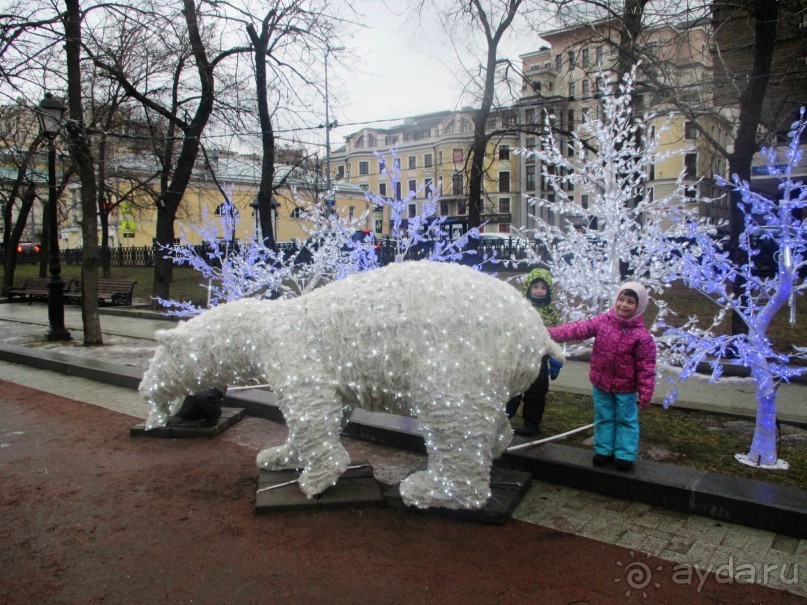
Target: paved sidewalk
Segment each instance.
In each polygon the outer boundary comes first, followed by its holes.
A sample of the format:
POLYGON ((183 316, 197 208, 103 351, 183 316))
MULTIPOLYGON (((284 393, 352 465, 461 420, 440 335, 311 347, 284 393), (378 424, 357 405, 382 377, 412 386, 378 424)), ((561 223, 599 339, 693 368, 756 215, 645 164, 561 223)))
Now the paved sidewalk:
MULTIPOLYGON (((679 394, 675 407, 725 413, 754 418, 756 414, 756 400, 753 383, 750 379, 726 377, 714 384, 708 382, 708 377, 695 377, 677 386, 679 394)), ((174 328, 176 321, 169 319, 161 319, 159 315, 147 310, 128 310, 114 308, 101 310, 101 325, 104 334, 153 341, 155 330, 174 328)), ((782 384, 778 391, 777 414, 780 420, 807 426, 807 407, 804 403, 807 396, 807 386, 800 384, 782 384)), ((589 363, 569 360, 565 364, 558 378, 552 384, 552 390, 588 394, 592 391, 588 379, 589 363)), ((48 326, 46 304, 9 304, 0 304, 0 322, 8 321, 48 326)), ((65 325, 73 334, 74 339, 80 343, 82 324, 80 308, 68 305, 65 309, 65 325)), ((670 388, 670 384, 663 382, 657 385, 654 403, 661 404, 670 388)))
MULTIPOLYGON (((670 581, 670 573, 689 588, 687 603, 699 594, 704 572, 718 570, 734 575, 738 581, 748 580, 780 589, 785 594, 807 596, 807 541, 692 515, 687 515, 645 505, 537 481, 515 512, 515 520, 625 548, 614 561, 607 563, 614 566, 612 582, 621 583, 622 595, 631 590, 634 598, 643 591, 649 595, 656 589, 652 581, 643 587, 628 573, 637 567, 670 581), (646 559, 649 554, 660 559, 646 559)), ((143 419, 148 412, 134 391, 17 365, 0 362, 0 379, 106 408, 143 419)), ((131 315, 112 315, 104 313, 102 317, 102 327, 110 345, 104 348, 104 358, 125 360, 130 365, 145 367, 154 349, 153 330, 171 328, 175 322, 131 315)), ((25 336, 44 334, 47 322, 45 305, 0 305, 0 331, 6 330, 0 340, 25 340, 25 336)), ((373 465, 376 475, 382 481, 393 483, 417 463, 417 455, 375 445, 373 465)), ((588 392, 587 363, 568 362, 554 388, 564 384, 588 392)), ((81 319, 77 309, 67 308, 66 324, 80 344, 81 319)), ((59 347, 79 355, 98 355, 98 349, 88 349, 72 344, 50 343, 49 347, 59 347)), ((700 401, 700 405, 717 405, 741 397, 733 391, 707 401, 700 401)), ((260 445, 246 442, 242 434, 235 430, 225 440, 256 448, 260 445)), ((259 421, 265 432, 277 431, 266 421, 259 421)), ((526 560, 515 565, 530 568, 533 564, 526 560)), ((740 602, 718 598, 714 602, 740 602)), ((714 384, 701 396, 716 390, 714 384)), ((794 386, 794 397, 803 387, 794 386)), ((606 602, 594 597, 591 602, 606 602)), ((778 602, 771 597, 764 602, 778 602)), ((726 584, 736 582, 727 578, 726 584)))

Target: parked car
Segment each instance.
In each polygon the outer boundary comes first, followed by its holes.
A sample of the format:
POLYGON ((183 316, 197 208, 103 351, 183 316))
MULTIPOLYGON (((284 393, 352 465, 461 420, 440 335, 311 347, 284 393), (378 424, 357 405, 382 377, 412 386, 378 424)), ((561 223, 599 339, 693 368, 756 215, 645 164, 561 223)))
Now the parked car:
MULTIPOLYGON (((312 253, 318 250, 323 243, 324 237, 311 236, 307 239, 297 256, 297 263, 310 263, 312 259, 312 253)), ((350 237, 351 242, 362 243, 375 243, 376 252, 380 248, 380 244, 376 240, 374 234, 369 230, 356 230, 350 237)), ((348 252, 353 249, 353 245, 346 242, 341 247, 341 252, 348 252)))
POLYGON ((37 263, 39 260, 39 255, 41 248, 39 244, 27 242, 20 242, 17 246, 17 257, 16 262, 20 264, 25 263, 37 263))
POLYGON ((40 249, 41 249, 39 244, 32 243, 28 242, 20 242, 17 247, 17 252, 20 253, 30 252, 31 253, 39 253, 40 249))

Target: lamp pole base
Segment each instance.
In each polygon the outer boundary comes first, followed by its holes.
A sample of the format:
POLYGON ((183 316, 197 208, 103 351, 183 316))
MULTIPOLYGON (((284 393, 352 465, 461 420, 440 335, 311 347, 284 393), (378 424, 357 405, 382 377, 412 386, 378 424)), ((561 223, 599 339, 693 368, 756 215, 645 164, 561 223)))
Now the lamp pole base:
POLYGON ((45 336, 47 341, 65 341, 73 339, 70 333, 64 326, 64 298, 63 294, 64 282, 60 277, 51 275, 47 283, 48 289, 48 313, 50 326, 48 331, 45 336))

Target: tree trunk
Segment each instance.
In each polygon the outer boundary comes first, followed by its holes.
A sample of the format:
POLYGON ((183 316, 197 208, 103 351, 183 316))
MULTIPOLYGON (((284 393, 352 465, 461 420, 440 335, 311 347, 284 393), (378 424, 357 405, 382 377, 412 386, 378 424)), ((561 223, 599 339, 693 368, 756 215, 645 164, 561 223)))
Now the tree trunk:
POLYGON ((83 240, 82 271, 83 292, 82 309, 84 345, 99 345, 103 343, 98 306, 98 267, 99 263, 97 225, 96 184, 93 159, 84 127, 81 82, 81 15, 79 0, 65 0, 67 10, 64 16, 65 44, 67 63, 69 119, 66 126, 69 137, 71 154, 77 169, 81 183, 82 235, 83 240))
MULTIPOLYGON (((197 110, 191 122, 182 126, 183 134, 182 145, 170 185, 166 188, 157 203, 157 224, 156 237, 157 243, 163 246, 172 246, 174 242, 174 221, 185 191, 191 178, 193 169, 200 146, 200 137, 212 112, 215 92, 213 75, 214 67, 208 60, 198 25, 196 7, 193 0, 183 0, 183 12, 188 28, 189 37, 201 86, 197 110)), ((155 250, 153 297, 168 299, 173 266, 172 261, 159 250, 155 250)), ((158 308, 156 300, 152 304, 153 308, 158 308)))
MULTIPOLYGON (((728 161, 730 174, 736 174, 740 179, 750 181, 754 153, 757 149, 757 130, 761 119, 764 101, 769 79, 776 39, 779 4, 778 0, 751 0, 748 5, 748 11, 754 19, 754 57, 751 73, 747 76, 746 86, 740 98, 740 110, 737 132, 734 143, 734 150, 729 156, 728 161)), ((737 266, 745 265, 747 261, 746 255, 739 247, 740 236, 744 229, 744 216, 740 208, 741 197, 738 191, 732 191, 730 201, 730 226, 729 243, 733 263, 737 266)), ((747 327, 738 314, 734 313, 732 317, 732 334, 741 334, 747 332, 747 327)), ((743 292, 745 281, 738 278, 733 285, 734 293, 743 292)))
MULTIPOLYGON (((7 294, 9 288, 14 285, 14 277, 16 268, 17 254, 17 247, 25 227, 30 210, 36 198, 36 186, 31 181, 21 199, 21 203, 17 219, 12 229, 5 233, 3 293, 7 294)), ((11 204, 9 201, 6 212, 11 214, 11 204)))
MULTIPOLYGON (((748 460, 755 464, 774 465, 778 459, 776 415, 777 393, 777 387, 770 372, 763 366, 755 366, 752 370, 752 378, 756 386, 757 404, 756 423, 751 446, 748 455, 748 460)), ((764 364, 764 358, 759 361, 764 364)))
MULTIPOLYGON (((484 162, 490 137, 487 131, 487 123, 494 101, 498 46, 504 33, 510 26, 523 0, 508 0, 506 13, 496 29, 492 30, 488 15, 479 0, 470 0, 471 11, 476 11, 476 18, 483 30, 487 43, 487 52, 485 70, 485 80, 480 108, 473 114, 474 134, 471 150, 471 169, 469 178, 468 203, 468 228, 480 227, 483 207, 482 190, 484 175, 484 162)), ((473 238, 469 243, 469 249, 476 249, 479 241, 473 238)))
POLYGON ((261 128, 262 153, 261 178, 257 198, 260 232, 259 236, 266 247, 274 249, 276 245, 273 229, 273 204, 272 195, 274 179, 274 169, 275 147, 273 130, 268 107, 266 64, 269 35, 268 16, 263 22, 260 37, 251 23, 246 27, 254 49, 256 89, 257 93, 258 111, 261 128))
POLYGON ((107 207, 107 200, 106 193, 107 189, 106 178, 106 167, 107 161, 106 157, 107 141, 105 131, 100 134, 101 139, 98 145, 97 180, 97 194, 98 196, 96 204, 101 228, 101 236, 100 257, 102 274, 104 278, 111 278, 109 244, 109 211, 107 207))

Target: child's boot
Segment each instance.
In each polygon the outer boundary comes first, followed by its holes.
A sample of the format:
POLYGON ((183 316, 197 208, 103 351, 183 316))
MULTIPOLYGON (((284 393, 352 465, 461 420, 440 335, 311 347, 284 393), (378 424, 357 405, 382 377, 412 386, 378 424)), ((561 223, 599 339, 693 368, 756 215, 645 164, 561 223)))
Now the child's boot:
POLYGON ((514 432, 518 435, 525 436, 533 436, 539 432, 539 425, 533 422, 529 421, 525 421, 522 427, 516 428, 514 432))

